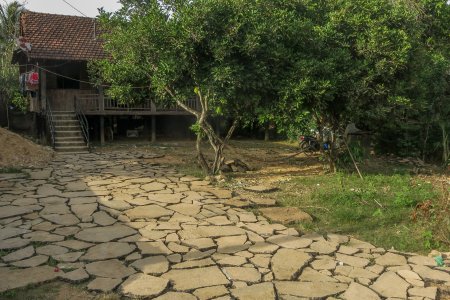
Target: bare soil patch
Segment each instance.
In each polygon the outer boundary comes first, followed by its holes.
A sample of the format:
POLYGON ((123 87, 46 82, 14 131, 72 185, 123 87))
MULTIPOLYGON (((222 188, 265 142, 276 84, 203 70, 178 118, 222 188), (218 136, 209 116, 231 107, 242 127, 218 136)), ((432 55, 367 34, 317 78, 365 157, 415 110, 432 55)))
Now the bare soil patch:
POLYGON ((43 166, 53 157, 54 153, 50 148, 41 146, 17 134, 3 128, 0 128, 0 168, 10 168, 33 167, 43 166))

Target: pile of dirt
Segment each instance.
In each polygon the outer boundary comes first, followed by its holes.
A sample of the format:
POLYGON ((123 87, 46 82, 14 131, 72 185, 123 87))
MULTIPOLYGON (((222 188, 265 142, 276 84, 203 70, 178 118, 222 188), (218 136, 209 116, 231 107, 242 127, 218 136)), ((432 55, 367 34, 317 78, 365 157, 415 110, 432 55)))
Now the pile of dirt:
POLYGON ((54 151, 47 147, 40 146, 29 140, 21 136, 3 128, 0 128, 0 168, 9 168, 32 167, 39 167, 44 165, 54 156, 54 151))

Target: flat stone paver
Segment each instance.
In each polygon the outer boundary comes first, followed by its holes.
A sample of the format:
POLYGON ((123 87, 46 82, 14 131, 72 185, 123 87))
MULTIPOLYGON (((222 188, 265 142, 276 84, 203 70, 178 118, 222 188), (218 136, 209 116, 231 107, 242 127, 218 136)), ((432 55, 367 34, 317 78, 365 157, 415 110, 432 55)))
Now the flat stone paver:
MULTIPOLYGON (((348 236, 335 234, 302 234, 277 222, 288 223, 302 218, 311 222, 311 218, 296 209, 264 208, 260 211, 273 221, 244 209, 250 205, 268 206, 274 204, 275 199, 246 200, 228 190, 216 188, 208 183, 180 173, 174 169, 158 163, 158 156, 137 150, 102 153, 57 155, 47 168, 28 169, 29 176, 3 176, 0 199, 0 248, 4 253, 0 260, 0 292, 41 283, 58 278, 73 283, 87 281, 87 290, 95 292, 114 292, 132 298, 169 299, 348 299, 438 299, 440 293, 433 283, 450 286, 450 274, 447 268, 438 268, 432 258, 378 248, 371 244, 348 236), (60 271, 55 272, 55 260, 60 271)), ((265 192, 267 187, 253 187, 254 192, 265 192)))

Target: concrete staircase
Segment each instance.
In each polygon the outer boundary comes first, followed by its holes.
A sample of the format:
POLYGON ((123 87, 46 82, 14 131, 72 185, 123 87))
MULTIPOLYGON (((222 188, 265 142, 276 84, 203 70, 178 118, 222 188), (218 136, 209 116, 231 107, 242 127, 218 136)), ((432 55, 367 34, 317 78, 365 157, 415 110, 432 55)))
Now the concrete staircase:
POLYGON ((84 139, 80 125, 80 123, 77 117, 75 112, 71 111, 53 111, 53 118, 55 130, 55 151, 59 152, 72 153, 88 153, 88 148, 84 139))

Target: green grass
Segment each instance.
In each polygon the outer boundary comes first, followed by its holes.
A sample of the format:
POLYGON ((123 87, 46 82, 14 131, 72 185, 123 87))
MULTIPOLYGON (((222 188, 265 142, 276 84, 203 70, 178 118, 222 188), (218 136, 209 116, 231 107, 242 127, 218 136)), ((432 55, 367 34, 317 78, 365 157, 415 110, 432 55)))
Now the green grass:
POLYGON ((423 222, 419 224, 412 221, 411 215, 417 204, 425 201, 438 199, 441 195, 431 184, 405 174, 387 175, 368 175, 362 180, 355 175, 350 175, 340 173, 331 175, 300 177, 296 177, 282 185, 282 190, 275 195, 282 206, 296 206, 311 214, 314 219, 313 223, 296 225, 301 231, 334 232, 352 235, 372 243, 377 246, 389 249, 393 247, 398 250, 420 252, 424 253, 431 248, 440 248, 438 244, 433 239, 433 234, 423 222))
POLYGON ((22 169, 14 167, 6 167, 4 168, 0 168, 0 173, 21 173, 23 172, 22 169))

